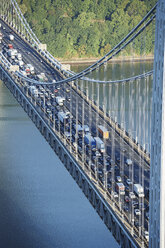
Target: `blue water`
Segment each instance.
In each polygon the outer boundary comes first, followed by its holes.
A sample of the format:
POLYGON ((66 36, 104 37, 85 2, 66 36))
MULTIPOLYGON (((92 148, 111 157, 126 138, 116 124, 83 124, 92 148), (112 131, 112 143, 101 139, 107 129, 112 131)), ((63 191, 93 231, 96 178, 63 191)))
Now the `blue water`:
POLYGON ((119 247, 109 231, 104 224, 68 172, 29 118, 15 100, 3 83, 0 82, 0 247, 5 248, 109 248, 107 247, 115 248, 119 247))

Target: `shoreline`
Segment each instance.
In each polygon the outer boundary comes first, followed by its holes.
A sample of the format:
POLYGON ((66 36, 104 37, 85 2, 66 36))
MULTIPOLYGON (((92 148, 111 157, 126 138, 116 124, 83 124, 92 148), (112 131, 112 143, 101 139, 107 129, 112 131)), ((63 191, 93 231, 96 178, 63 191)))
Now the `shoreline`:
MULTIPOLYGON (((146 56, 137 56, 131 57, 133 56, 120 57, 112 59, 109 61, 108 62, 108 63, 112 63, 116 62, 120 63, 125 62, 135 62, 148 61, 152 61, 154 59, 154 55, 150 55, 146 56)), ((58 61, 60 61, 60 63, 65 64, 77 65, 82 64, 89 64, 94 63, 99 59, 101 58, 83 58, 63 59, 57 58, 58 61)))

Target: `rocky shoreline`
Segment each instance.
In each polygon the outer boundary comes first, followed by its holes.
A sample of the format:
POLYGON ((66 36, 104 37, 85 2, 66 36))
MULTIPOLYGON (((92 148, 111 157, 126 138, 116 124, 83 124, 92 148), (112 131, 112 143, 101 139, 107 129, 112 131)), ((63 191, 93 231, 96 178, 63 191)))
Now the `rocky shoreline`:
MULTIPOLYGON (((155 58, 154 57, 153 55, 149 55, 145 56, 137 56, 131 57, 133 56, 121 57, 115 58, 110 60, 108 63, 115 63, 130 62, 134 62, 147 61, 151 61, 155 58)), ((95 62, 100 58, 78 58, 68 59, 64 59, 58 58, 59 61, 63 64, 71 64, 75 65, 82 64, 90 64, 95 62)))

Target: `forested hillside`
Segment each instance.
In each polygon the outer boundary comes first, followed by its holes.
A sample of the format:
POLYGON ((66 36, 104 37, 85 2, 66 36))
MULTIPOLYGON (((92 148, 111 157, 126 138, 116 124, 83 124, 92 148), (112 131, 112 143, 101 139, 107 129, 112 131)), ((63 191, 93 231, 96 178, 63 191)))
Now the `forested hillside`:
MULTIPOLYGON (((56 57, 64 58, 77 57, 96 57, 104 55, 107 52, 123 38, 145 15, 155 4, 157 0, 76 0, 17 0, 23 13, 27 19, 33 30, 42 42, 47 43, 49 51, 56 57)), ((151 31, 145 39, 146 49, 146 53, 151 53, 153 50, 151 31)), ((137 55, 141 53, 139 44, 135 44, 135 51, 137 55)))

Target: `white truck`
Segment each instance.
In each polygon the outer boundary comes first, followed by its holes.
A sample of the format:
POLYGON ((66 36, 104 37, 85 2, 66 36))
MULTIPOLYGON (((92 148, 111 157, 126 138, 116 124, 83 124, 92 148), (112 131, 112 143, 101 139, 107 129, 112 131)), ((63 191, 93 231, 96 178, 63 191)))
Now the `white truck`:
POLYGON ((144 198, 144 189, 142 185, 140 184, 134 184, 134 191, 137 196, 142 198, 143 196, 144 198))
POLYGON ((12 58, 13 60, 17 54, 17 50, 15 49, 9 49, 7 52, 8 56, 12 58))
POLYGON ((61 111, 62 112, 58 112, 58 119, 59 119, 61 123, 63 123, 68 119, 68 115, 65 113, 61 111))
POLYGON ((9 37, 10 41, 13 41, 14 39, 14 35, 10 34, 9 37))
POLYGON ((94 137, 94 138, 96 142, 96 147, 99 151, 100 150, 101 153, 104 153, 105 151, 105 146, 103 141, 98 137, 94 137))
POLYGON ((116 184, 116 191, 121 195, 125 195, 125 187, 123 183, 119 182, 117 183, 116 184))
POLYGON ((57 104, 60 106, 63 106, 63 103, 65 99, 66 98, 59 96, 58 95, 55 99, 57 104))

